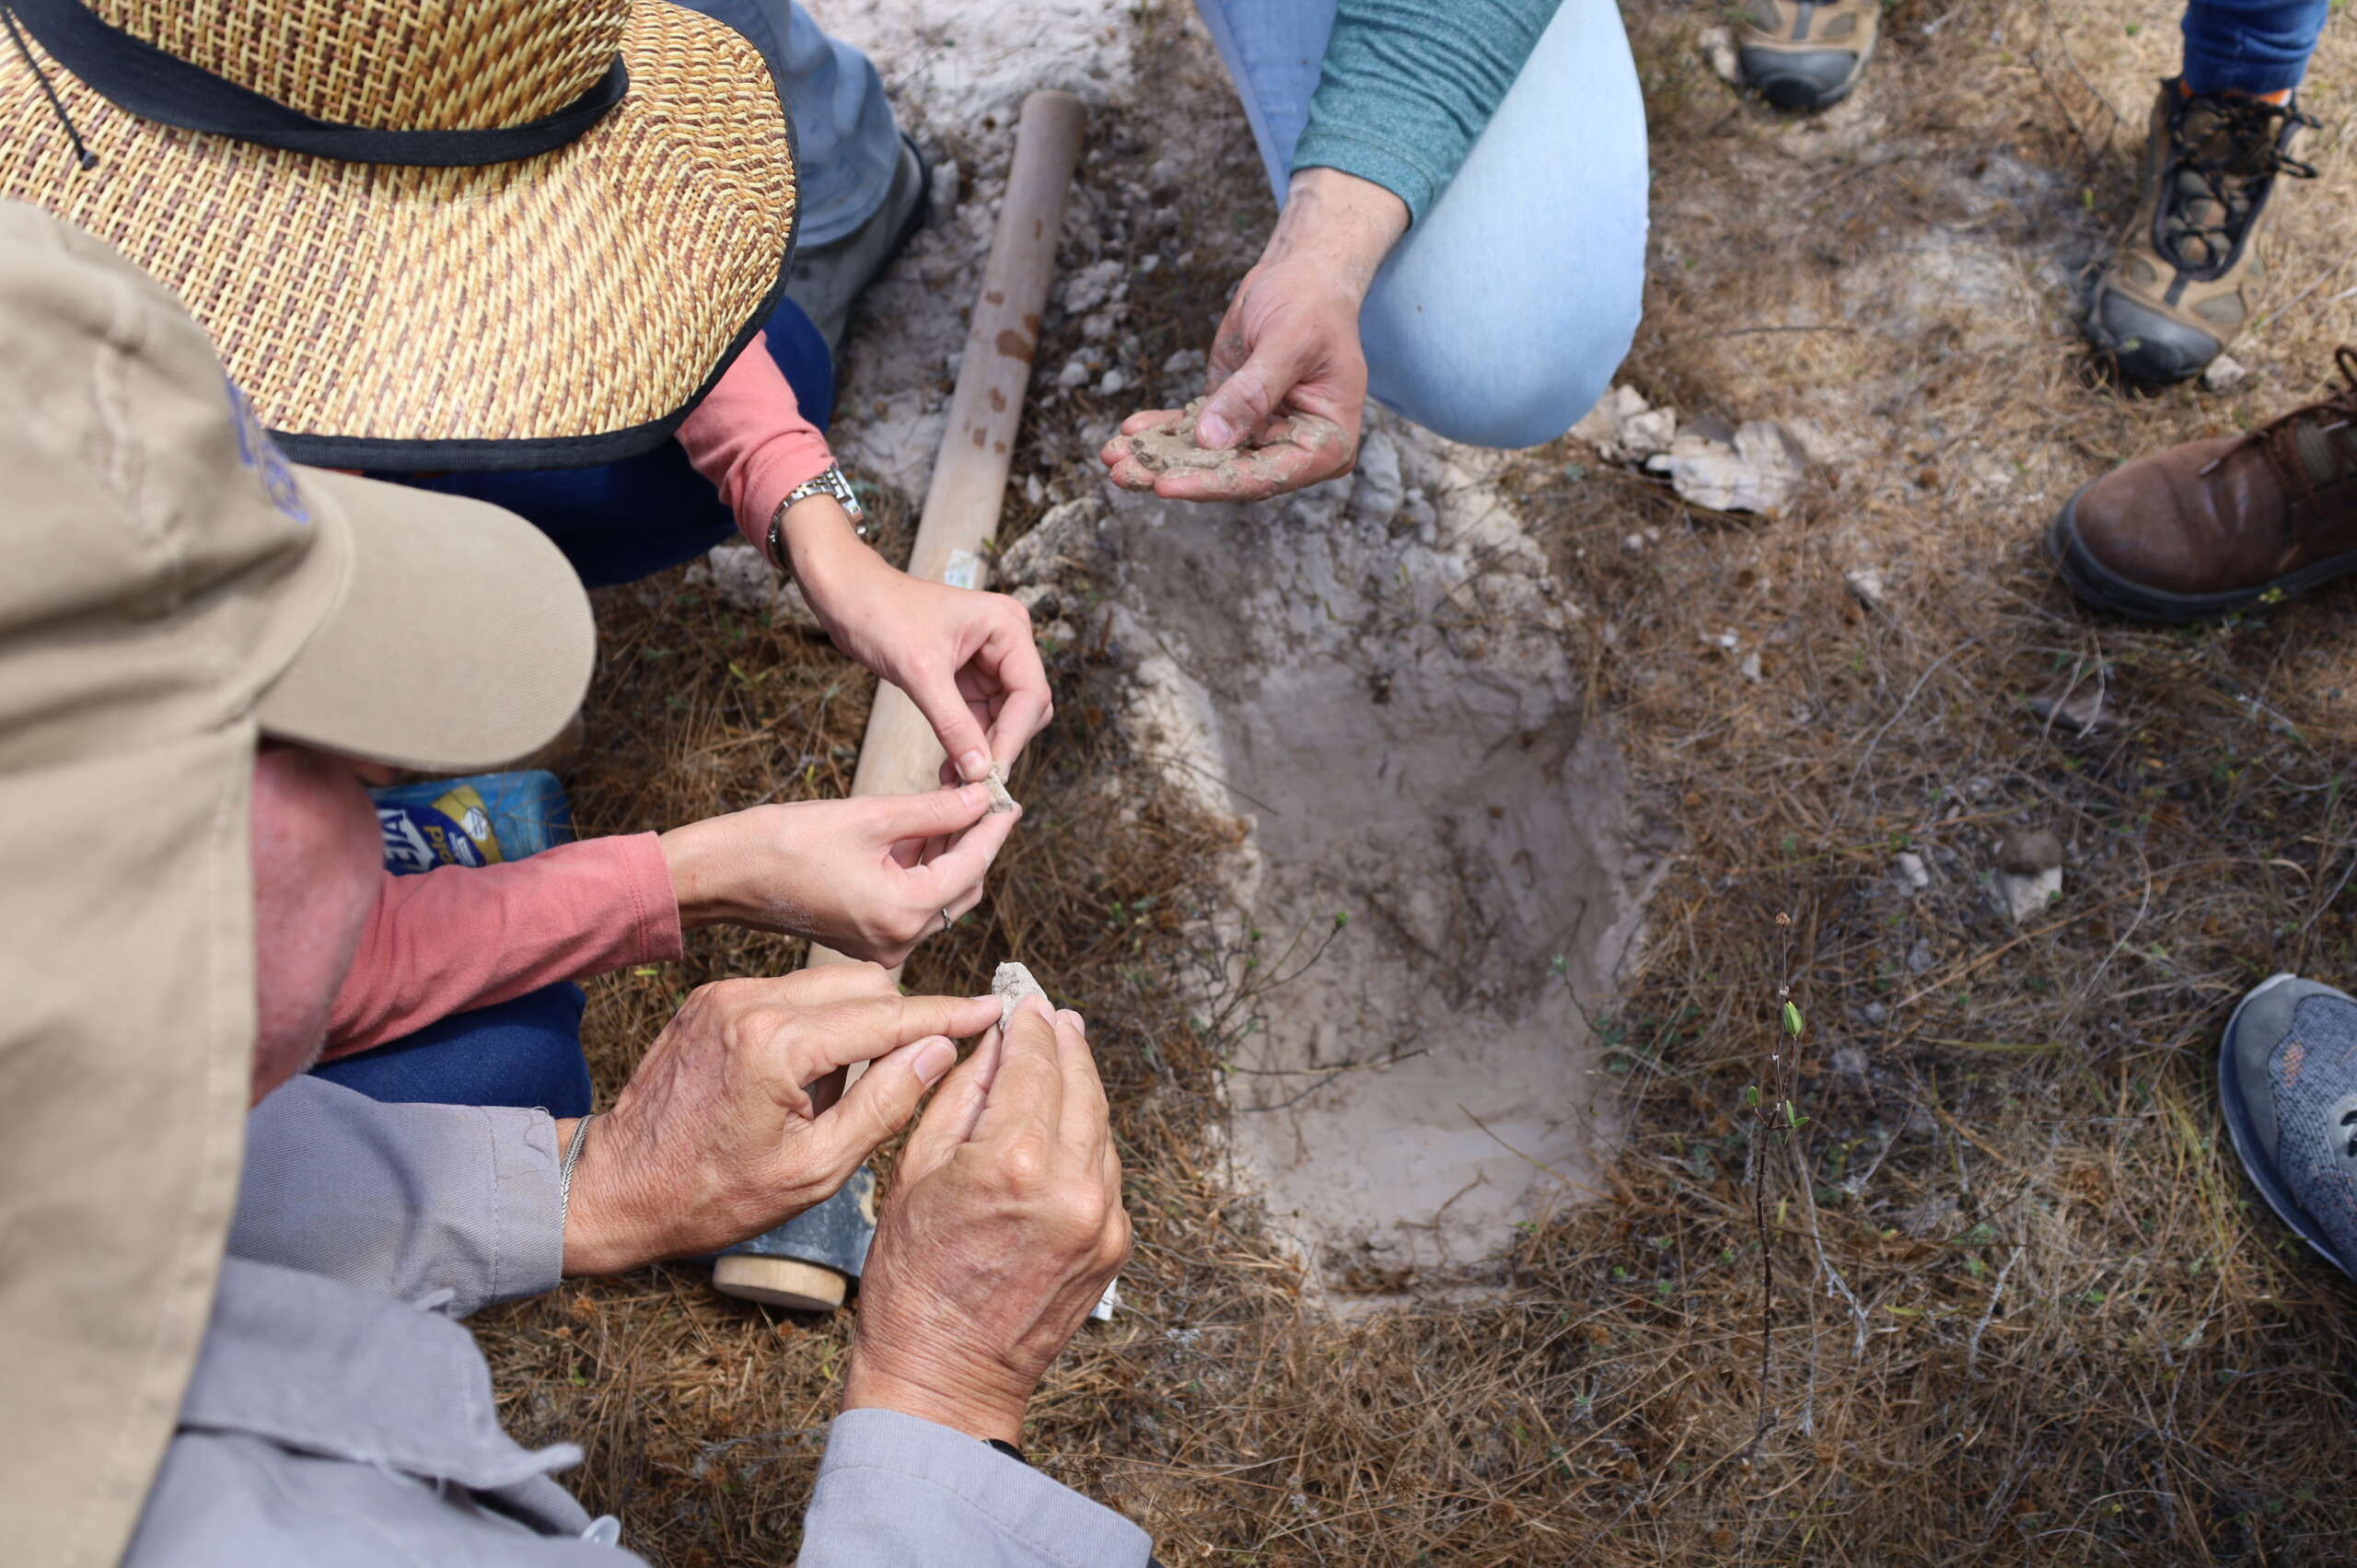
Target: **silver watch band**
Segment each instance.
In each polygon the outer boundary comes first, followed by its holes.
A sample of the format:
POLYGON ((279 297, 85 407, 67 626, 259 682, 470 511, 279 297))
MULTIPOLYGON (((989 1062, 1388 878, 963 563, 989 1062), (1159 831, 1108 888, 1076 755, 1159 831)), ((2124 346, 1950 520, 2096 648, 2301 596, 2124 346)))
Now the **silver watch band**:
POLYGON ((811 496, 824 494, 837 501, 853 521, 856 532, 865 538, 865 511, 839 464, 831 464, 788 494, 772 515, 764 545, 770 560, 781 572, 790 570, 784 549, 783 528, 784 515, 794 505, 811 496))

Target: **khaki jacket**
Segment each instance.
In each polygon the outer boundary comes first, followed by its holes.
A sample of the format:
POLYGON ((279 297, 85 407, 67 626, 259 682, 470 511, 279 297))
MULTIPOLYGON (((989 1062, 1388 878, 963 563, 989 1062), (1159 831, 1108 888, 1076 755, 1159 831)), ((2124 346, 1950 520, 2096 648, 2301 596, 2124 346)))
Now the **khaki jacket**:
MULTIPOLYGON (((545 1112, 464 1107, 383 1105, 317 1078, 296 1078, 251 1113, 238 1210, 213 1314, 174 1436, 125 1560, 128 1564, 307 1568, 319 1564, 617 1565, 640 1560, 617 1548, 621 1526, 595 1519, 552 1478, 582 1458, 571 1444, 527 1450, 500 1430, 486 1364, 459 1318, 482 1306, 552 1288, 562 1268, 553 1125, 545 1112)), ((812 1568, 1019 1568, 1146 1564, 1148 1539, 1127 1520, 966 1435, 896 1412, 863 1410, 833 1422, 805 1527, 800 1562, 812 1568)))

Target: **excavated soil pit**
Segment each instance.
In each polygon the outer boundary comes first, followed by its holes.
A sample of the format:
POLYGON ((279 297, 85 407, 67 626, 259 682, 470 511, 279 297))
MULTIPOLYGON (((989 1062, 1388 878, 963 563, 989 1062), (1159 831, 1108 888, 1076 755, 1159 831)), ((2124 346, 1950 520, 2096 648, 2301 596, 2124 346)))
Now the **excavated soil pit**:
POLYGON ((1562 644, 1567 607, 1510 505, 1487 480, 1495 460, 1404 429, 1371 438, 1358 476, 1272 505, 1209 506, 1120 496, 1092 545, 1116 565, 1116 625, 1139 673, 1132 720, 1172 776, 1251 824, 1230 880, 1237 917, 1227 931, 1229 1089, 1239 1175, 1259 1190, 1337 1306, 1423 1286, 1492 1281, 1519 1221, 1590 1195, 1615 1115, 1587 1016, 1614 994, 1662 856, 1645 843, 1615 749, 1585 710, 1562 644))

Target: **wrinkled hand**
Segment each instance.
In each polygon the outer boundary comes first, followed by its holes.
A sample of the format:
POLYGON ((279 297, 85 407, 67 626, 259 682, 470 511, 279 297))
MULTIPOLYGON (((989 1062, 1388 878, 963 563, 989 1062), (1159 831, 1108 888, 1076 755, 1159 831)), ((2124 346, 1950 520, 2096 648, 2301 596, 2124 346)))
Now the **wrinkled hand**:
POLYGON ((961 780, 981 780, 993 761, 1009 769, 1031 738, 1052 718, 1052 700, 1025 606, 1009 596, 951 587, 900 573, 854 537, 835 502, 814 496, 789 509, 785 529, 795 574, 814 613, 835 645, 853 660, 907 693, 934 730, 961 780), (830 516, 815 520, 797 516, 808 508, 824 508, 830 516))
MULTIPOLYGON (((884 970, 869 965, 830 964, 777 979, 724 981, 698 988, 649 1048, 613 1106, 589 1128, 568 1204, 563 1264, 566 1274, 617 1272, 658 1260, 709 1252, 756 1235, 821 1202, 911 1115, 923 1095, 956 1061, 951 1037, 971 1036, 996 1023, 996 998, 901 997, 884 970), (810 1087, 848 1064, 865 1060, 871 1068, 830 1105, 810 1087)), ((565 1149, 577 1122, 557 1121, 557 1148, 565 1149)))
POLYGON ((1177 410, 1132 414, 1100 453, 1116 484, 1176 499, 1239 501, 1283 494, 1347 472, 1354 464, 1366 393, 1367 371, 1359 333, 1359 312, 1382 261, 1407 227, 1407 209, 1398 197, 1364 180, 1326 168, 1295 173, 1284 210, 1260 261, 1240 284, 1216 331, 1208 361, 1209 401, 1198 424, 1197 445, 1210 449, 1243 446, 1236 461, 1213 469, 1177 468, 1156 472, 1139 461, 1131 436, 1178 417, 1177 410))
POLYGON ((941 930, 943 912, 959 917, 981 901, 986 873, 1021 813, 989 814, 986 789, 970 784, 915 795, 765 805, 667 831, 659 839, 686 928, 725 923, 812 939, 854 958, 897 967, 920 940, 941 930))
POLYGON ((1054 1014, 1036 996, 1019 1006, 1003 1041, 993 1030, 942 1087, 906 1145, 865 1271, 842 1408, 890 1408, 985 1438, 1017 1441, 1026 1407, 1039 1382, 1129 1257, 1132 1230, 1121 1200, 1121 1167, 1109 1132, 1106 1098, 1076 1012, 1054 1014))

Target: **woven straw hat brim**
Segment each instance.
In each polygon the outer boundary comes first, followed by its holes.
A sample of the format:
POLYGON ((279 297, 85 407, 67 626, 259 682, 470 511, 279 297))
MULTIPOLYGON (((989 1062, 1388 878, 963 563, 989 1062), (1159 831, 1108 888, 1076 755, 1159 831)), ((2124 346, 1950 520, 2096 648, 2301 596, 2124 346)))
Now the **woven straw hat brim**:
POLYGON ((22 55, 0 47, 0 197, 36 203, 105 240, 176 291, 219 346, 229 372, 293 458, 314 465, 411 470, 563 467, 611 461, 654 446, 668 434, 775 307, 790 256, 798 202, 791 126, 759 50, 727 25, 663 0, 639 0, 623 40, 629 94, 580 140, 540 157, 475 168, 425 168, 341 162, 166 126, 123 112, 33 44, 34 56, 99 163, 85 170, 22 55))

